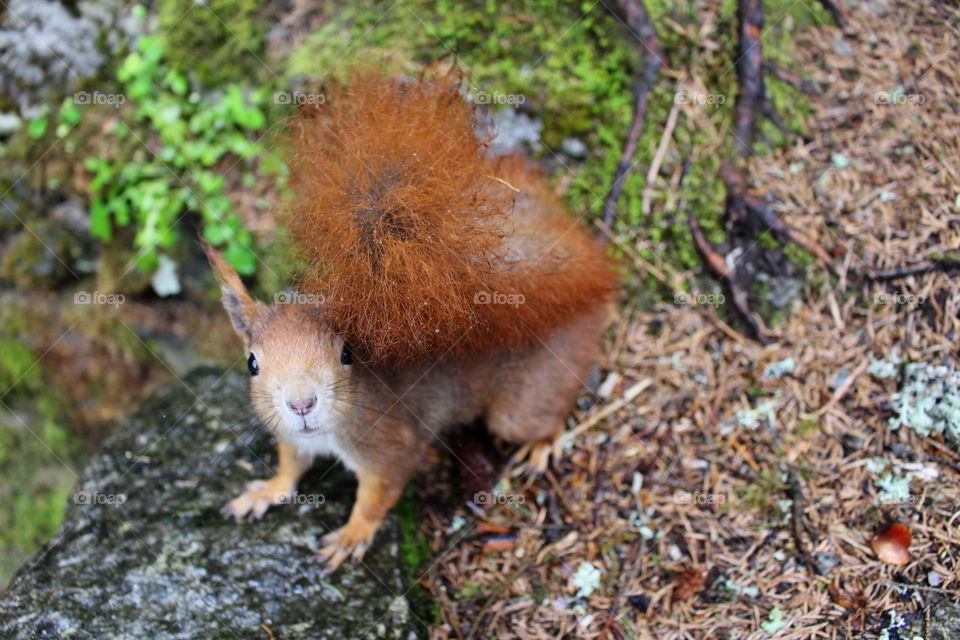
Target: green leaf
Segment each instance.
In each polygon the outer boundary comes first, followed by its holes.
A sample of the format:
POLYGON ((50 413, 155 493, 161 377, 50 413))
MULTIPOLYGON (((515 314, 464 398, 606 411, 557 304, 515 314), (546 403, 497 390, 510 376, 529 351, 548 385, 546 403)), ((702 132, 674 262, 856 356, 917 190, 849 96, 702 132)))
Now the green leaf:
POLYGON ((28 135, 34 139, 42 138, 46 133, 48 129, 48 123, 45 116, 40 117, 29 121, 27 128, 28 135))
POLYGON ((188 82, 185 76, 174 69, 170 69, 165 78, 166 82, 174 93, 180 96, 184 96, 187 92, 189 88, 188 82))
POLYGON ((233 234, 227 225, 222 223, 217 223, 215 224, 209 224, 204 227, 203 234, 204 238, 213 246, 218 246, 226 242, 228 238, 233 234))
POLYGON ((81 119, 81 114, 72 97, 66 97, 61 105, 59 116, 60 123, 67 125, 69 127, 76 125, 81 119))
POLYGON ((107 208, 98 198, 91 202, 90 231, 92 237, 109 241, 111 236, 111 231, 107 208))
POLYGON ((114 218, 118 226, 126 226, 130 221, 130 213, 129 206, 125 198, 121 197, 111 199, 111 207, 110 207, 114 214, 114 218))
POLYGON ((237 85, 231 85, 228 90, 224 100, 225 103, 228 108, 230 116, 234 123, 248 130, 257 130, 261 128, 265 125, 265 116, 258 108, 251 106, 247 106, 240 89, 237 85))
POLYGON ((251 275, 255 272, 256 258, 252 251, 247 248, 236 241, 231 241, 223 253, 225 259, 231 265, 242 275, 251 275))
POLYGON ((139 76, 143 71, 145 64, 141 55, 135 52, 129 54, 122 62, 117 72, 117 77, 119 81, 125 83, 139 76))

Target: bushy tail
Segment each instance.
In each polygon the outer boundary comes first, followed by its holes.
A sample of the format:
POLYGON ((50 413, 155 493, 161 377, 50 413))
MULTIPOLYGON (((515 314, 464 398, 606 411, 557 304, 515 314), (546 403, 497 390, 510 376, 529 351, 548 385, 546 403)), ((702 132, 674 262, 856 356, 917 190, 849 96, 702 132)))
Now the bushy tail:
POLYGON ((528 343, 613 291, 613 280, 605 256, 580 227, 566 216, 541 179, 521 161, 491 158, 484 150, 485 142, 478 135, 474 108, 461 97, 459 77, 407 81, 374 73, 360 73, 347 82, 327 89, 324 103, 305 108, 291 131, 290 180, 295 195, 287 227, 305 269, 300 288, 325 295, 332 326, 362 355, 374 362, 395 362, 480 352, 528 343))

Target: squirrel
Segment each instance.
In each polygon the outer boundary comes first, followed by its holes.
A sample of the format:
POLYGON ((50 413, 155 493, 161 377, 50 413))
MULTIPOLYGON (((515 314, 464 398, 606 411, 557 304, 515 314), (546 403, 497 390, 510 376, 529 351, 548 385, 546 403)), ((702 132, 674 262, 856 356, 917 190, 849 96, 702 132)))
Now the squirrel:
POLYGON ((270 480, 252 482, 222 510, 232 518, 261 517, 269 507, 289 500, 316 456, 333 454, 358 478, 356 499, 346 525, 323 537, 317 557, 332 572, 346 559, 361 560, 377 529, 423 461, 429 445, 445 428, 482 419, 494 436, 519 445, 530 471, 543 471, 566 418, 600 352, 600 342, 617 288, 615 272, 604 248, 568 212, 540 173, 519 156, 497 158, 488 153, 476 110, 461 94, 461 80, 451 75, 407 80, 374 72, 356 72, 347 81, 329 86, 322 103, 303 106, 287 136, 292 198, 289 215, 281 221, 290 239, 290 252, 302 267, 293 304, 257 302, 220 253, 202 241, 229 317, 245 346, 253 409, 278 442, 278 469, 270 480))

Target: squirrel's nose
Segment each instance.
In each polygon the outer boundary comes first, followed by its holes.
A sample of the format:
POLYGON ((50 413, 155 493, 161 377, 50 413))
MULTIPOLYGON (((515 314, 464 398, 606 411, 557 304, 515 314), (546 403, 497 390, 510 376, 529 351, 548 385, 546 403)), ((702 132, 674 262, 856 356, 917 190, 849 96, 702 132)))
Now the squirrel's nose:
POLYGON ((316 405, 317 399, 316 395, 313 395, 305 399, 287 400, 288 407, 295 413, 301 416, 304 416, 310 412, 316 405))

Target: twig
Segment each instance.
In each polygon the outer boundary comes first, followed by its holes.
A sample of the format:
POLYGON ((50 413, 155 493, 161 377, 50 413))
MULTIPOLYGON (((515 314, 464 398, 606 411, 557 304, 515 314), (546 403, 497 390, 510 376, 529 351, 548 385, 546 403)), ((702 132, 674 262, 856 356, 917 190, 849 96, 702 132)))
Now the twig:
MULTIPOLYGON (((615 413, 625 406, 633 402, 643 390, 653 384, 653 380, 649 378, 644 378, 625 390, 622 396, 597 411, 570 430, 562 434, 557 440, 554 446, 554 450, 562 450, 564 445, 595 425, 605 418, 615 413)), ((637 410, 636 416, 645 411, 642 407, 637 410)))
MULTIPOLYGON (((602 234, 611 242, 626 253, 640 270, 646 272, 672 291, 677 291, 680 287, 680 278, 676 272, 671 269, 669 275, 659 268, 645 259, 639 254, 638 250, 618 235, 613 233, 600 219, 596 223, 602 234)), ((665 265, 669 269, 669 265, 665 265)))
POLYGON ((734 309, 747 327, 750 337, 762 343, 766 343, 765 328, 762 324, 750 311, 746 294, 735 282, 735 272, 716 251, 705 237, 696 219, 688 209, 688 222, 696 249, 701 256, 708 269, 726 288, 732 300, 734 309))
POLYGON ((805 501, 802 489, 798 478, 794 471, 790 471, 787 478, 788 488, 788 496, 792 503, 791 513, 793 528, 793 534, 798 551, 809 571, 817 571, 818 566, 806 546, 803 534, 806 533, 812 543, 816 544, 816 538, 814 534, 806 524, 804 513, 804 507, 805 501))
POLYGON ((931 587, 915 584, 908 584, 896 582, 889 580, 885 580, 880 583, 889 586, 904 589, 912 589, 943 594, 960 595, 960 590, 954 589, 947 589, 936 587, 931 587))
POLYGON ((879 272, 871 270, 863 275, 864 279, 875 281, 887 281, 917 275, 921 275, 935 271, 942 271, 946 272, 960 269, 960 261, 956 260, 945 260, 941 261, 927 261, 911 267, 901 267, 879 272))
POLYGON ((819 417, 823 415, 834 405, 841 400, 849 391, 855 382, 867 369, 870 363, 869 359, 865 359, 837 388, 829 400, 818 410, 814 414, 819 417))
POLYGON ((633 81, 634 101, 631 125, 614 176, 611 188, 604 202, 604 223, 612 229, 616 213, 616 202, 620 195, 626 175, 630 168, 642 130, 648 105, 648 95, 652 89, 664 60, 657 33, 650 21, 649 14, 642 0, 618 0, 625 25, 639 41, 645 51, 643 66, 633 81))
POLYGON ((750 154, 756 128, 756 116, 758 112, 783 133, 797 136, 806 142, 810 141, 809 136, 794 130, 784 123, 775 110, 766 89, 764 70, 771 68, 763 61, 761 38, 764 20, 763 6, 761 0, 739 0, 738 5, 738 16, 740 37, 736 67, 738 76, 738 93, 734 113, 734 124, 733 133, 739 155, 747 158, 750 154))
POLYGON ((477 615, 475 622, 471 626, 470 633, 466 636, 466 640, 472 640, 477 637, 483 619, 494 603, 498 601, 505 590, 515 582, 517 578, 523 574, 533 563, 536 557, 535 555, 531 555, 520 564, 515 571, 500 584, 497 587, 486 600, 477 615))
POLYGON ((764 20, 763 8, 761 0, 739 0, 738 5, 739 38, 738 57, 736 65, 739 87, 734 112, 733 132, 738 153, 742 157, 750 156, 755 127, 756 112, 763 104, 765 94, 762 51, 760 39, 764 20))
POLYGON ((724 218, 725 229, 729 232, 739 229, 749 228, 748 213, 746 203, 747 192, 744 177, 741 171, 729 164, 724 163, 720 165, 719 173, 726 190, 726 200, 724 218))
POLYGON ((781 243, 785 244, 792 243, 799 246, 827 267, 836 276, 830 253, 814 241, 782 220, 759 199, 753 196, 745 195, 745 202, 748 210, 758 217, 763 226, 768 228, 781 243))
POLYGON ((848 18, 846 10, 842 5, 839 0, 819 0, 824 7, 831 15, 836 23, 842 30, 846 32, 848 28, 848 18))
POLYGON ((653 184, 659 171, 661 165, 678 119, 679 109, 679 104, 675 102, 669 113, 662 137, 647 173, 641 209, 644 215, 649 214, 651 198, 650 195, 650 188, 653 184))
POLYGON ((800 77, 787 70, 780 67, 771 61, 767 60, 762 64, 765 70, 779 80, 808 95, 816 95, 820 93, 820 89, 811 81, 800 77))

